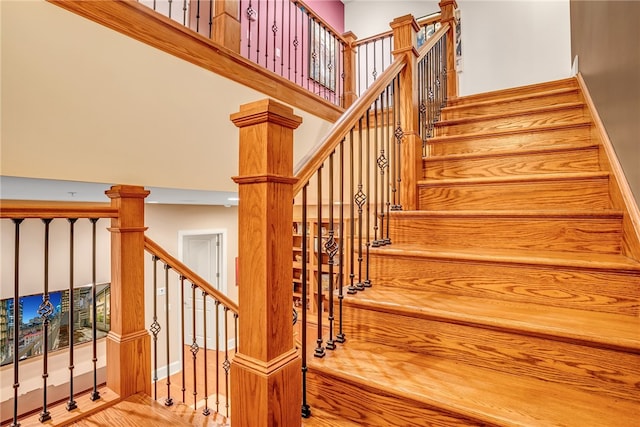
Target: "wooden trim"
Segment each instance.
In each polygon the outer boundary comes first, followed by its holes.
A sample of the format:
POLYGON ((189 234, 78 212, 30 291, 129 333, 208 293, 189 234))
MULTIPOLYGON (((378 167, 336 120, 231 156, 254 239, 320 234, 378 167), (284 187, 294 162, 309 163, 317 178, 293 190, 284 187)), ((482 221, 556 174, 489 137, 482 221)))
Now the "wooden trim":
POLYGON ((447 56, 447 98, 450 99, 457 97, 458 93, 458 76, 455 65, 455 30, 454 25, 455 19, 454 14, 455 10, 458 6, 456 0, 441 0, 439 4, 441 11, 441 23, 450 25, 447 35, 446 58, 447 56))
POLYGON ((147 251, 156 256, 180 275, 185 277, 185 279, 207 292, 212 297, 219 301, 233 312, 238 314, 239 310, 238 305, 226 296, 216 289, 204 279, 166 251, 159 245, 147 236, 145 235, 144 246, 147 251))
POLYGON ((89 203, 67 202, 47 202, 16 200, 0 200, 0 218, 114 218, 118 216, 118 211, 112 207, 109 203, 89 203))
POLYGON ((340 118, 333 126, 326 137, 309 152, 315 153, 312 157, 303 159, 303 163, 297 167, 295 172, 296 176, 299 180, 293 187, 294 195, 297 194, 316 172, 318 169, 346 136, 350 130, 367 111, 379 95, 407 65, 407 58, 405 54, 399 59, 393 62, 382 74, 348 110, 340 118))
POLYGON ((577 80, 594 124, 594 136, 600 140, 604 157, 602 166, 610 172, 610 193, 613 207, 624 211, 623 226, 623 237, 622 254, 631 258, 640 261, 640 211, 634 197, 614 148, 589 92, 585 81, 581 73, 578 73, 577 80))
POLYGON ((182 59, 265 94, 330 122, 335 122, 343 113, 344 109, 331 103, 276 74, 263 68, 228 49, 137 2, 128 0, 118 1, 46 0, 51 3, 182 59))

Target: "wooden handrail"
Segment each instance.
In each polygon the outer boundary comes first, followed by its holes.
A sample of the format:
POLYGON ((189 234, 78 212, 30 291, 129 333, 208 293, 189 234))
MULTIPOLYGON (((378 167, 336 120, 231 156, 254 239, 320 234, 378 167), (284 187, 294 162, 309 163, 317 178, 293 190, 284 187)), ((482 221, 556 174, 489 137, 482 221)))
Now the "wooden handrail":
POLYGON ((118 210, 112 207, 110 203, 92 203, 70 202, 35 201, 15 200, 0 200, 0 218, 114 218, 118 216, 118 210))
MULTIPOLYGON (((388 31, 357 40, 353 45, 356 46, 385 38, 393 35, 393 30, 388 30, 388 31)), ((441 16, 440 12, 436 12, 420 19, 421 20, 417 20, 418 25, 421 27, 440 21, 441 16)))
POLYGON ((365 114, 380 94, 393 80, 403 69, 407 64, 407 59, 405 55, 399 59, 395 60, 365 92, 341 117, 332 127, 327 136, 309 152, 315 154, 311 157, 303 158, 294 172, 298 180, 292 189, 295 196, 311 178, 348 133, 350 129, 354 127, 359 119, 365 114))
POLYGON ((348 44, 347 40, 333 27, 325 20, 321 17, 302 0, 293 0, 294 5, 302 7, 312 18, 316 20, 325 28, 343 43, 348 44))
POLYGON ((147 251, 156 256, 182 276, 192 283, 205 291, 211 296, 235 313, 238 314, 238 305, 226 296, 216 289, 208 282, 180 261, 166 251, 159 245, 147 236, 145 236, 144 242, 144 246, 147 251))
MULTIPOLYGON (((446 33, 449 29, 450 25, 448 23, 443 25, 442 25, 440 29, 422 46, 420 48, 418 52, 418 56, 417 60, 418 62, 424 58, 427 54, 446 33)), ((447 41, 450 43, 453 41, 447 41)))

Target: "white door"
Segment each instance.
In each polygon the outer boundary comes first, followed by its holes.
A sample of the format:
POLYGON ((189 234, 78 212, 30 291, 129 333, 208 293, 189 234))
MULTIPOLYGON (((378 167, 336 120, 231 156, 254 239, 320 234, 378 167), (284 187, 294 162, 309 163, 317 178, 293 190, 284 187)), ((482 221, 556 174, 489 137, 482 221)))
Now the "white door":
MULTIPOLYGON (((180 238, 181 244, 179 250, 182 262, 218 290, 225 294, 226 288, 224 281, 224 258, 223 232, 182 232, 180 238)), ((205 330, 204 323, 205 299, 202 294, 202 289, 195 288, 195 302, 193 290, 186 281, 184 310, 185 320, 185 344, 189 345, 193 344, 193 309, 195 303, 195 335, 198 346, 203 347, 205 330)), ((224 331, 224 324, 223 309, 221 304, 218 308, 218 316, 215 315, 216 308, 214 299, 206 296, 206 325, 207 349, 215 349, 216 341, 216 326, 218 326, 219 345, 223 348, 225 336, 224 331), (216 316, 218 320, 218 325, 216 325, 216 316)))

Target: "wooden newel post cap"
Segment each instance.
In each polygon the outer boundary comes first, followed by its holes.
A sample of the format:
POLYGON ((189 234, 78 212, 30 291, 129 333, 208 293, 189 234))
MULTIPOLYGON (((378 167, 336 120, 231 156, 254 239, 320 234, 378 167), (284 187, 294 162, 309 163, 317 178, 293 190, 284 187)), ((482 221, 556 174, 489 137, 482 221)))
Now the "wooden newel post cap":
POLYGON ((230 115, 230 119, 237 127, 241 128, 267 122, 277 124, 292 129, 296 129, 302 122, 302 118, 294 114, 292 108, 271 99, 266 99, 242 105, 239 112, 230 115))

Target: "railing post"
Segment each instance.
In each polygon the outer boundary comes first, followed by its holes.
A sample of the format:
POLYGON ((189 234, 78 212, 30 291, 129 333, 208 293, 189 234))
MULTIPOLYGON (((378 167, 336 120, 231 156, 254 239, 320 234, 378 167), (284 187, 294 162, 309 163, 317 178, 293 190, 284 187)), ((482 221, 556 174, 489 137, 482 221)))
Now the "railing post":
POLYGON ((402 134, 401 159, 402 157, 400 190, 401 204, 404 210, 418 210, 417 181, 422 169, 422 141, 419 135, 418 112, 417 67, 418 52, 416 48, 417 34, 420 28, 412 15, 405 15, 394 20, 390 24, 393 30, 394 40, 393 54, 395 58, 401 55, 407 55, 407 65, 400 74, 399 102, 398 106, 394 105, 393 108, 399 108, 400 127, 398 123, 393 124, 397 135, 402 134))
POLYGON ((344 88, 343 95, 344 97, 343 108, 347 108, 353 104, 357 98, 356 87, 357 78, 356 55, 356 49, 354 45, 357 38, 353 32, 350 31, 342 35, 346 44, 344 49, 344 88))
POLYGON ((218 0, 214 2, 215 7, 214 9, 213 28, 212 37, 213 41, 237 53, 240 53, 241 26, 239 19, 239 4, 238 0, 218 0))
POLYGON ((107 386, 123 398, 142 392, 151 395, 150 336, 146 329, 144 311, 140 309, 145 306, 144 281, 144 233, 146 229, 144 225, 144 200, 150 192, 141 187, 118 185, 105 192, 111 200, 111 205, 119 210, 118 217, 112 219, 110 228, 111 236, 111 303, 112 311, 110 331, 107 337, 107 386))
POLYGON ((302 119, 294 115, 291 108, 268 99, 244 105, 230 119, 240 128, 239 175, 233 179, 239 186, 239 278, 239 350, 232 363, 231 418, 234 427, 301 426, 301 358, 293 344, 292 305, 293 292, 291 259, 293 204, 293 185, 297 180, 293 176, 293 130, 299 126, 302 119))
POLYGON ((441 11, 441 22, 443 25, 449 22, 450 26, 447 32, 446 56, 447 60, 446 64, 447 70, 447 99, 451 99, 457 97, 458 93, 458 78, 455 66, 455 29, 456 25, 454 13, 458 6, 457 5, 456 0, 442 0, 439 4, 441 11))

